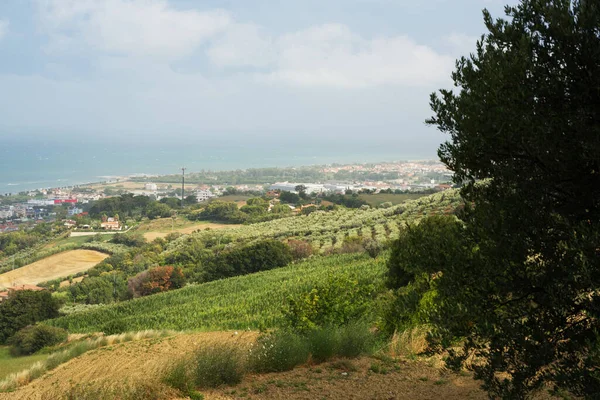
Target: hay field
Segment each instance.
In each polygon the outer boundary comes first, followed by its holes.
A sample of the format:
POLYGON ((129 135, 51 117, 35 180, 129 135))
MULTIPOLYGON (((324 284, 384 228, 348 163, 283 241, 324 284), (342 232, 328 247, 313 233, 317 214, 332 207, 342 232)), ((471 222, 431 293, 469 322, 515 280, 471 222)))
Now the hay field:
POLYGON ((207 228, 214 229, 224 229, 239 226, 234 224, 224 224, 205 222, 199 222, 189 221, 183 218, 178 218, 173 221, 171 218, 161 218, 145 222, 138 227, 135 231, 143 234, 144 238, 148 241, 152 241, 157 238, 165 238, 169 233, 176 232, 184 234, 189 234, 197 230, 203 230, 207 228))
POLYGON ((100 252, 89 250, 73 250, 56 254, 28 265, 0 275, 0 287, 8 287, 17 284, 34 284, 63 277, 85 271, 89 269, 108 257, 108 255, 100 252))

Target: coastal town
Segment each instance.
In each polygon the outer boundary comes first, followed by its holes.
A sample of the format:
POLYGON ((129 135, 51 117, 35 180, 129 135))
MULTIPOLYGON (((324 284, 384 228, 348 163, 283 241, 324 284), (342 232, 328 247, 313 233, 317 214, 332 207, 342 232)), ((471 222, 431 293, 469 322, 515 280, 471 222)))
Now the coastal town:
MULTIPOLYGON (((405 193, 442 191, 450 188, 451 174, 441 162, 427 161, 412 161, 369 164, 331 165, 316 167, 316 172, 322 176, 350 178, 357 176, 376 177, 381 179, 332 179, 309 181, 294 181, 286 180, 257 183, 239 183, 219 182, 217 177, 215 183, 206 183, 186 182, 184 196, 191 202, 203 202, 234 193, 246 193, 257 194, 284 191, 296 193, 300 185, 307 194, 390 193, 405 193)), ((90 205, 99 200, 129 193, 135 196, 147 196, 153 200, 159 201, 170 198, 182 200, 181 184, 159 176, 144 176, 143 180, 125 176, 113 178, 104 182, 60 188, 42 188, 21 193, 0 195, 0 233, 16 231, 22 226, 30 226, 36 223, 64 220, 64 225, 69 228, 75 225, 74 217, 85 217, 90 205)), ((122 226, 111 218, 101 222, 101 228, 108 230, 120 230, 122 226)))

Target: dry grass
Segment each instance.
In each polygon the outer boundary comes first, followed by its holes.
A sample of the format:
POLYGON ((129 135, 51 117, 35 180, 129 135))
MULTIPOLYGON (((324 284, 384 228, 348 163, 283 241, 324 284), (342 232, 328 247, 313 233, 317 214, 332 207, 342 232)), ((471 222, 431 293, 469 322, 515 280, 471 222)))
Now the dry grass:
POLYGON ((53 255, 28 265, 0 275, 0 287, 7 287, 20 284, 35 284, 86 271, 108 257, 108 255, 100 252, 89 250, 73 250, 53 255))
POLYGON ((152 241, 157 238, 165 238, 169 233, 176 232, 184 234, 189 234, 197 230, 203 230, 207 228, 214 229, 226 229, 240 225, 226 224, 222 224, 206 222, 200 222, 200 223, 178 218, 174 221, 170 218, 162 218, 146 222, 136 229, 137 232, 141 232, 147 241, 152 241))
POLYGON ((0 400, 11 399, 26 399, 59 398, 75 384, 92 384, 110 381, 116 385, 141 383, 160 379, 173 360, 181 359, 195 349, 215 343, 239 342, 244 343, 254 341, 257 333, 247 332, 237 335, 232 332, 220 332, 181 334, 165 337, 156 337, 142 332, 89 339, 100 346, 92 346, 95 350, 90 350, 42 375, 37 369, 30 372, 25 371, 13 378, 21 383, 30 382, 11 393, 0 393, 0 400), (30 379, 32 373, 39 377, 34 380, 30 379))
POLYGON ((428 326, 423 325, 410 329, 408 329, 400 333, 396 332, 391 339, 386 352, 390 356, 395 357, 399 356, 409 358, 413 358, 418 355, 423 353, 427 348, 427 334, 429 330, 428 326))

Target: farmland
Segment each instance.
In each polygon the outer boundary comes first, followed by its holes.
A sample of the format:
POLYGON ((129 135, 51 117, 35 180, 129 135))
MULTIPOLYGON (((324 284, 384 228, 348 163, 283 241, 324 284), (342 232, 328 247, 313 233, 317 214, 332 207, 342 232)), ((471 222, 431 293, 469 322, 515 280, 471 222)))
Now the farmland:
POLYGON ((282 320, 281 308, 288 296, 310 288, 333 274, 346 273, 363 283, 382 283, 386 260, 382 257, 374 260, 362 255, 339 255, 313 258, 300 263, 269 271, 190 286, 174 291, 101 307, 52 320, 46 323, 67 329, 70 333, 85 333, 102 331, 109 323, 123 331, 131 331, 147 329, 198 330, 253 329, 279 326, 282 320))
POLYGON ((404 193, 400 194, 390 193, 379 193, 377 194, 360 194, 358 198, 367 202, 371 207, 376 207, 386 202, 390 202, 394 205, 400 204, 411 200, 415 200, 420 198, 426 196, 426 195, 418 193, 404 193))
POLYGON ((176 232, 184 234, 189 234, 197 230, 202 230, 207 228, 214 229, 221 229, 231 227, 237 225, 217 224, 215 223, 191 221, 183 218, 159 218, 161 219, 150 220, 143 223, 137 227, 135 231, 143 234, 144 238, 149 241, 152 241, 157 238, 164 238, 170 233, 176 232))
POLYGON ((25 266, 5 273, 0 275, 0 287, 7 287, 16 284, 34 284, 59 278, 85 271, 89 269, 109 256, 108 255, 97 251, 89 250, 73 250, 52 255, 48 257, 25 266))
MULTIPOLYGON (((273 238, 281 240, 286 239, 297 239, 309 242, 316 252, 325 253, 331 249, 338 249, 342 246, 345 239, 354 237, 371 238, 378 242, 384 243, 397 237, 400 229, 407 223, 415 222, 424 216, 438 214, 448 214, 454 212, 462 203, 457 191, 451 190, 444 192, 409 201, 389 208, 351 209, 341 208, 332 212, 318 211, 310 214, 284 218, 272 221, 234 227, 222 232, 238 242, 245 242, 273 238)), ((213 232, 200 231, 172 242, 168 251, 175 252, 184 247, 192 240, 213 234, 213 232)))

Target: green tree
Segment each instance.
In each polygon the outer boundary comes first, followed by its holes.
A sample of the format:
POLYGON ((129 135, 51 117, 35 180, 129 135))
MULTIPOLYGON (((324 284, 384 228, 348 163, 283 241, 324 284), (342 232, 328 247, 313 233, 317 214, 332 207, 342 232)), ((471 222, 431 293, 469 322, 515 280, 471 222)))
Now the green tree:
POLYGON ((450 136, 450 140, 441 146, 438 156, 454 173, 454 182, 463 185, 462 194, 474 207, 467 207, 462 217, 465 223, 465 238, 473 244, 472 253, 463 262, 440 267, 441 276, 438 287, 439 311, 432 343, 446 349, 457 336, 465 338, 463 351, 450 353, 449 364, 459 366, 473 353, 480 359, 472 367, 490 395, 505 398, 524 398, 547 382, 581 396, 592 397, 600 393, 599 353, 600 275, 600 33, 600 2, 588 0, 522 0, 518 6, 505 8, 509 19, 494 19, 484 10, 484 21, 489 32, 478 41, 476 52, 457 61, 453 78, 456 88, 432 95, 431 104, 434 115, 428 122, 450 136))
POLYGON ((40 291, 22 290, 12 292, 7 299, 0 303, 0 343, 5 343, 8 338, 21 329, 36 322, 58 317, 59 302, 52 297, 49 291, 40 291))

